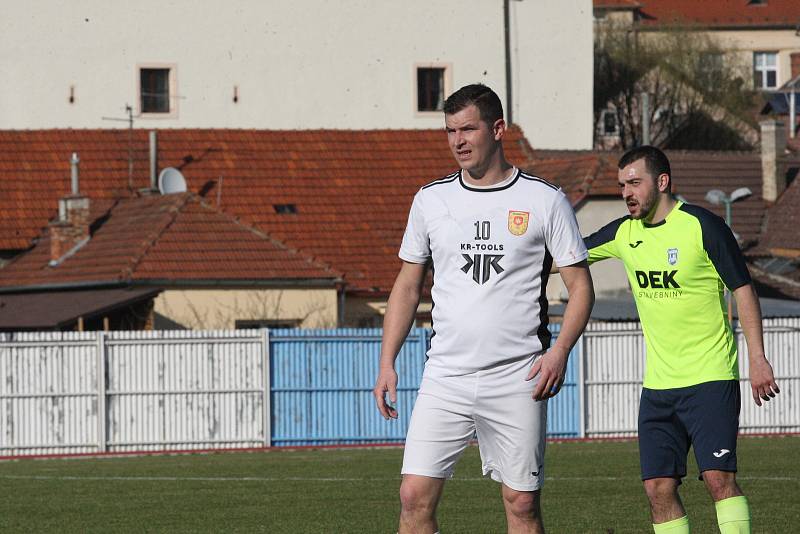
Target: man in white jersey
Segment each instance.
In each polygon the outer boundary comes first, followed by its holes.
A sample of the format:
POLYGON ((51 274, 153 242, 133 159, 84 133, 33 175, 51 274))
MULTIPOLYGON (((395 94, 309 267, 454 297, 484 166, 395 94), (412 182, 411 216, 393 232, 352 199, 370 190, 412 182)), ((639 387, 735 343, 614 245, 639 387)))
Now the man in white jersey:
POLYGON ((378 375, 374 392, 379 412, 386 418, 397 418, 395 360, 414 319, 427 269, 433 267, 433 337, 406 441, 400 491, 401 506, 399 533, 436 533, 438 529, 435 512, 445 482, 472 436, 477 435, 484 473, 500 483, 509 533, 543 533, 539 501, 543 479, 547 399, 557 394, 563 382, 568 355, 587 322, 594 297, 585 248, 572 209, 564 194, 556 187, 507 163, 501 143, 507 128, 498 96, 485 85, 468 85, 447 98, 444 109, 448 142, 461 170, 421 188, 414 198, 399 256, 404 260, 388 301, 378 375), (559 337, 551 348, 548 328, 546 285, 552 262, 558 266, 570 296, 559 337))

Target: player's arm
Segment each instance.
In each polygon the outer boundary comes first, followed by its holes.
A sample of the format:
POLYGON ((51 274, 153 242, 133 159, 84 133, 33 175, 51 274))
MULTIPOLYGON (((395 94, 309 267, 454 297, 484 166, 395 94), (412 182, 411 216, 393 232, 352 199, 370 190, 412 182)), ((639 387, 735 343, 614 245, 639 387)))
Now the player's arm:
POLYGON ((578 263, 560 268, 560 274, 568 292, 569 298, 564 314, 561 330, 555 344, 532 367, 528 376, 528 380, 541 373, 539 380, 533 392, 533 399, 540 400, 556 395, 560 389, 564 381, 569 354, 586 326, 589 319, 594 300, 594 291, 587 260, 578 263))
POLYGON ((703 246, 709 258, 725 286, 731 290, 736 300, 740 322, 748 348, 748 354, 752 395, 756 404, 761 406, 763 400, 767 401, 780 391, 774 380, 773 371, 764 354, 762 322, 760 306, 747 266, 740 248, 730 228, 721 218, 700 209, 685 205, 682 209, 696 216, 700 222, 703 236, 703 246))
POLYGON ((594 301, 594 291, 586 259, 588 254, 579 230, 575 214, 566 196, 559 192, 554 201, 545 231, 546 248, 552 253, 553 263, 560 266, 560 274, 567 289, 569 298, 565 311, 561 331, 554 345, 540 358, 533 365, 526 379, 530 380, 539 375, 539 379, 533 392, 533 399, 541 400, 557 394, 564 380, 569 353, 587 324, 594 301))
POLYGON ((395 361, 412 325, 420 299, 427 268, 427 264, 410 263, 404 261, 395 282, 388 301, 384 322, 378 374, 373 392, 378 410, 385 419, 397 418, 397 410, 393 407, 397 400, 397 386, 398 378, 395 369, 395 361), (385 400, 388 392, 391 405, 385 400))
MULTIPOLYGON (((588 236, 583 238, 584 244, 589 254, 587 261, 590 264, 610 258, 620 258, 616 246, 616 235, 620 227, 629 217, 625 216, 610 222, 599 230, 588 236)), ((550 273, 560 273, 560 268, 553 262, 550 273)))
POLYGON ((775 381, 772 368, 765 356, 764 348, 761 310, 757 294, 751 282, 734 290, 733 294, 736 300, 740 324, 744 334, 748 349, 748 356, 751 390, 754 401, 758 406, 762 405, 762 400, 768 401, 781 391, 775 381))

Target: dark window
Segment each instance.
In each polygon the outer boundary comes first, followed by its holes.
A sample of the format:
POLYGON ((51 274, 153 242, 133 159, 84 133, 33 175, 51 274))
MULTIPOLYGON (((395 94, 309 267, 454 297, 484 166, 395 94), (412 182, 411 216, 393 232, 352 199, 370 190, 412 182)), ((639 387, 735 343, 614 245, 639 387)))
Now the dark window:
POLYGON ((169 79, 170 69, 156 68, 142 68, 140 72, 141 112, 146 113, 170 113, 169 79))
POLYGON ((612 111, 606 110, 603 114, 603 131, 605 135, 613 135, 618 133, 617 123, 617 119, 616 114, 612 111))
POLYGON ((417 68, 417 111, 442 111, 445 98, 444 91, 444 80, 445 68, 417 68))
POLYGON ((272 206, 277 214, 297 214, 297 208, 295 204, 276 204, 272 206))

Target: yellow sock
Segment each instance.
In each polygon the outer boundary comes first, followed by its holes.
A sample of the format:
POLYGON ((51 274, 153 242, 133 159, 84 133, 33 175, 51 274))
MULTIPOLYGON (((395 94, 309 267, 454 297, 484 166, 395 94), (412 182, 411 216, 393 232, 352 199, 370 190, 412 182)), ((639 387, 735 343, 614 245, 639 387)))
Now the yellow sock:
POLYGON ((716 511, 720 533, 723 534, 750 534, 751 530, 749 525, 751 524, 749 506, 745 496, 738 496, 722 500, 715 503, 716 511))
POLYGON ((688 534, 690 533, 688 517, 684 516, 664 523, 653 524, 655 534, 688 534))

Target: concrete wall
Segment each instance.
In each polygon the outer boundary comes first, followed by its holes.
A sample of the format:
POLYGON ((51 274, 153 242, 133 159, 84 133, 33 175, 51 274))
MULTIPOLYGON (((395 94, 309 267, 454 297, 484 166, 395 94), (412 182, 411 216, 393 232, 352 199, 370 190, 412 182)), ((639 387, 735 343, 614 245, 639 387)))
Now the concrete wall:
MULTIPOLYGON (((128 4, 98 0, 33 0, 25 2, 4 2, 0 30, 0 129, 127 127, 126 123, 102 119, 126 117, 125 104, 132 104, 136 128, 212 128, 309 129, 438 128, 443 126, 442 114, 416 112, 415 67, 433 65, 448 67, 448 91, 473 82, 485 82, 506 99, 502 0, 308 0, 293 2, 246 0, 233 3, 210 0, 205 2, 146 0, 128 4), (172 114, 140 116, 138 69, 145 66, 174 68, 172 114)), ((590 0, 524 0, 511 2, 515 104, 515 117, 535 146, 542 148, 591 148, 592 123, 592 21, 590 0)))
POLYGON ((337 293, 335 289, 281 289, 259 290, 234 289, 228 290, 193 289, 191 290, 165 290, 155 300, 154 311, 182 325, 192 329, 234 329, 236 320, 295 320, 301 328, 331 328, 337 326, 337 293))

